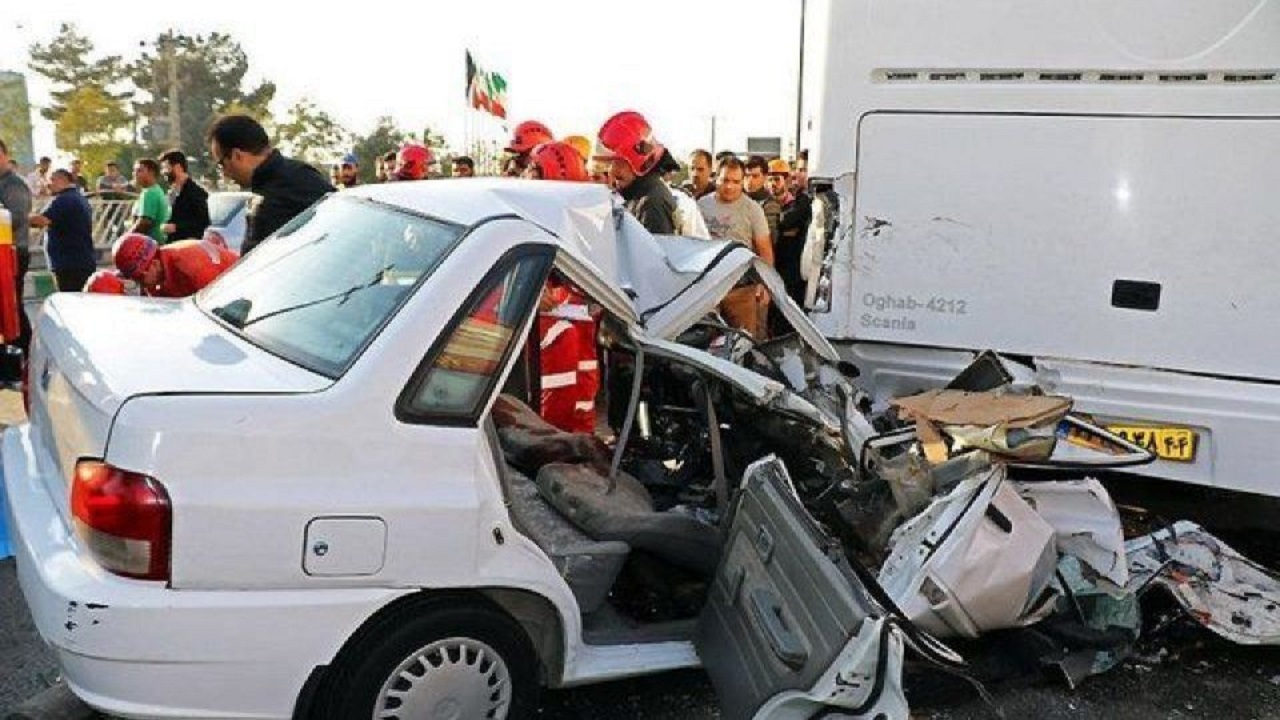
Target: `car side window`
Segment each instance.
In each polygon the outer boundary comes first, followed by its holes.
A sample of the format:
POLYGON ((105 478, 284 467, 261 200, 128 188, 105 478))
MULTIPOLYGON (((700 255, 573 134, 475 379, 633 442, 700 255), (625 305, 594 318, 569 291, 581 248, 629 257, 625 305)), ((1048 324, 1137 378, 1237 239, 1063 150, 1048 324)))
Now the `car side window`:
POLYGON ((551 262, 549 252, 527 252, 505 258, 483 281, 433 347, 397 407, 397 415, 406 420, 438 424, 464 425, 478 423, 479 414, 518 342, 517 334, 523 327, 539 295, 551 262))

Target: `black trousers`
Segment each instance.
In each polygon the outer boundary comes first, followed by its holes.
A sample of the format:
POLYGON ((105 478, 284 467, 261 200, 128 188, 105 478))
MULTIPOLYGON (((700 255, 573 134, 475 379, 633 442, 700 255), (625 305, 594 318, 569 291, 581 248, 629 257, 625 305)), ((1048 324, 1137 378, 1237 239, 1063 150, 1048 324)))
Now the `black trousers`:
POLYGON ((18 261, 18 273, 16 279, 17 302, 20 325, 20 335, 15 345, 23 350, 24 355, 28 353, 32 331, 29 319, 25 310, 24 299, 25 278, 29 268, 30 260, 30 252, 28 248, 21 246, 16 248, 18 261))
POLYGON ((78 292, 82 291, 90 276, 93 274, 94 270, 53 270, 56 287, 59 292, 78 292))

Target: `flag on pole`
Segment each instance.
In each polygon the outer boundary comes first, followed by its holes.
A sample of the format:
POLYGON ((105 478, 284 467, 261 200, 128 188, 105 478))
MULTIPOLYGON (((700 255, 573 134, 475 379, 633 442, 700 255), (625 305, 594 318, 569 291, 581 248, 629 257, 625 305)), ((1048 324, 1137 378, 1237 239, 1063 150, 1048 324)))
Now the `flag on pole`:
POLYGON ((468 102, 472 108, 486 112, 500 118, 506 118, 506 95, 507 83, 503 76, 495 72, 487 72, 478 65, 469 50, 466 53, 466 95, 468 102))
POLYGON ((497 117, 505 119, 507 117, 506 106, 506 92, 507 84, 505 78, 501 75, 495 72, 488 75, 490 94, 489 92, 490 106, 490 112, 497 117))

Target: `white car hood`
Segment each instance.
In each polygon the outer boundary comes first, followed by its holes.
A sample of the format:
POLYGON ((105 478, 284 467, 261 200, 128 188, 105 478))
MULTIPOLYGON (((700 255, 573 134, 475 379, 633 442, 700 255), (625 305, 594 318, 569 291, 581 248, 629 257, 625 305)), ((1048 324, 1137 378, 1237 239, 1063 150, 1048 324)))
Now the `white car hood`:
MULTIPOLYGON (((127 399, 136 395, 163 393, 255 393, 314 392, 328 386, 333 381, 285 361, 245 341, 203 313, 191 300, 169 300, 58 292, 45 303, 36 332, 45 349, 44 358, 56 358, 58 370, 91 404, 111 414, 127 399)), ((36 382, 50 371, 47 367, 33 367, 31 381, 36 382)))

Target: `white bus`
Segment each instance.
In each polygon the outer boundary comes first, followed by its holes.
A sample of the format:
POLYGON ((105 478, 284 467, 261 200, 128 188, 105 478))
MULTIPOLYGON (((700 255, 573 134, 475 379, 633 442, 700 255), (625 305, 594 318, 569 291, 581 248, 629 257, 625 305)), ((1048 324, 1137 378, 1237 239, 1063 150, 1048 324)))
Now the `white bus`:
POLYGON ((1077 408, 1144 443, 1164 458, 1142 471, 1152 476, 1225 489, 1280 497, 1280 194, 1280 2, 1273 0, 809 0, 801 145, 810 148, 810 175, 828 212, 825 264, 810 277, 813 318, 883 396, 944 384, 980 350, 990 348, 1025 363, 1045 387, 1077 398, 1077 408))

